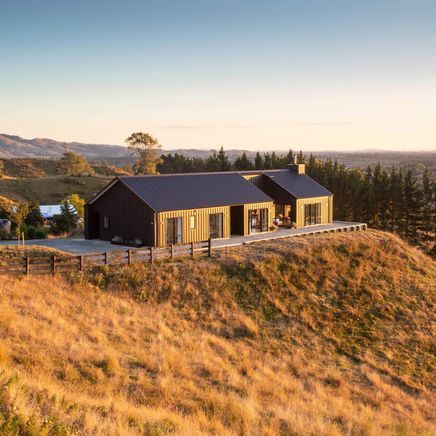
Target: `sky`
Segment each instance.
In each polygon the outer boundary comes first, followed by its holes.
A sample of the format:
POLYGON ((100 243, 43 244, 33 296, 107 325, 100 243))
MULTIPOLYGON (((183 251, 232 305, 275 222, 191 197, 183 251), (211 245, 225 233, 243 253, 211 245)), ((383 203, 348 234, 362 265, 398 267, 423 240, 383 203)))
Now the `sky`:
POLYGON ((398 150, 436 150, 436 1, 370 0, 287 0, 218 0, 86 0, 0 0, 0 132, 19 135, 26 138, 44 137, 65 141, 119 144, 133 131, 146 131, 157 137, 165 148, 234 148, 254 150, 283 150, 301 148, 306 151, 375 149, 398 150))

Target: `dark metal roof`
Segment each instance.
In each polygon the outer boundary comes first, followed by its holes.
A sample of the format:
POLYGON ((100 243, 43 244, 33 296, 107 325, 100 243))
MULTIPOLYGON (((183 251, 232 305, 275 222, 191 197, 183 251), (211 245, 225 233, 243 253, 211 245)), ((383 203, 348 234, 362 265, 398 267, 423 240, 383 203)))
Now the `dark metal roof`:
POLYGON ((272 199, 253 184, 243 178, 239 173, 228 172, 226 173, 212 173, 142 176, 130 177, 119 177, 119 180, 127 186, 156 212, 174 210, 192 209, 205 207, 226 206, 272 201, 272 199))
POLYGON ((310 177, 302 174, 298 174, 292 170, 288 169, 279 171, 275 170, 269 171, 262 171, 262 174, 264 174, 281 187, 287 191, 294 197, 298 199, 303 198, 330 196, 333 194, 310 177))

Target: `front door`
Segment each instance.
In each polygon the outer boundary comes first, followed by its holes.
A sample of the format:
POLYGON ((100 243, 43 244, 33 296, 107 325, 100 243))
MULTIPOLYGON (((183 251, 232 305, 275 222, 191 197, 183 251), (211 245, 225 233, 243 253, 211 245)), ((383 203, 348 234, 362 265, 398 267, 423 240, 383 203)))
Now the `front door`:
POLYGON ((213 239, 223 238, 223 214, 221 213, 217 213, 215 214, 210 214, 209 216, 210 232, 210 238, 213 239))
POLYGON ((182 220, 181 216, 176 218, 167 218, 167 245, 175 244, 179 244, 183 242, 182 239, 182 220))

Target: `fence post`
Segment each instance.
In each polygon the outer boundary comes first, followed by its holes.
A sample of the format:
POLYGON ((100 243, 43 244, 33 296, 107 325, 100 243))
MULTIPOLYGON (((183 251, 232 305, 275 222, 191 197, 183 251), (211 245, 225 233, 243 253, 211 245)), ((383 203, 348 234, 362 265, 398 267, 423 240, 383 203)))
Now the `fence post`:
POLYGON ((174 249, 173 244, 170 244, 170 258, 172 259, 174 255, 174 249))
POLYGON ((108 265, 108 254, 106 251, 104 254, 104 265, 108 265))
POLYGON ((56 257, 54 254, 52 257, 52 274, 55 275, 56 269, 56 257))
POLYGON ((212 253, 211 255, 212 249, 212 241, 210 237, 208 240, 208 257, 211 257, 212 253))
POLYGON ((30 272, 30 258, 31 257, 27 256, 25 258, 25 273, 27 276, 30 272))
POLYGON ((127 250, 128 260, 128 264, 130 267, 131 263, 131 249, 129 249, 127 250))
POLYGON ((150 260, 153 265, 153 246, 150 246, 150 260))
POLYGON ((194 259, 194 242, 191 242, 190 244, 191 258, 194 259))
POLYGON ((80 255, 79 258, 79 272, 83 272, 83 255, 80 255))

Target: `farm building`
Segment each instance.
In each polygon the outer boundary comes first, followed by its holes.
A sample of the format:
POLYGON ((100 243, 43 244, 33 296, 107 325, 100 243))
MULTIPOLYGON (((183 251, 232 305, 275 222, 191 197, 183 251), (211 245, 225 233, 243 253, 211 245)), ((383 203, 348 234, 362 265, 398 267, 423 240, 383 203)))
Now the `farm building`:
POLYGON ((331 193, 305 174, 304 164, 293 164, 288 169, 210 173, 200 173, 117 177, 85 206, 85 238, 148 246, 158 246, 203 241, 208 239, 229 238, 233 235, 249 235, 254 233, 274 231, 278 225, 299 227, 332 223, 333 197, 331 193))

